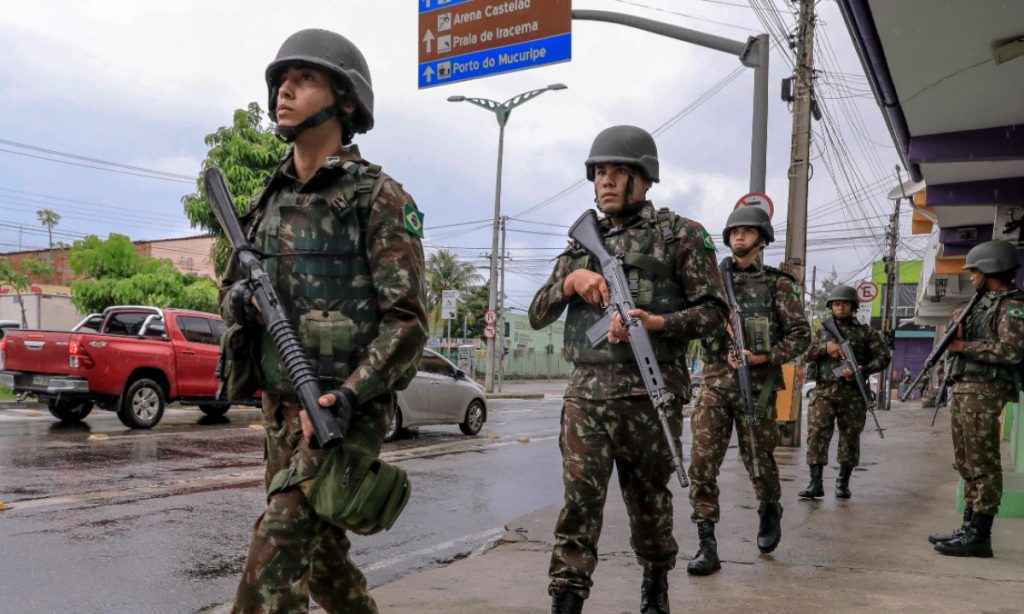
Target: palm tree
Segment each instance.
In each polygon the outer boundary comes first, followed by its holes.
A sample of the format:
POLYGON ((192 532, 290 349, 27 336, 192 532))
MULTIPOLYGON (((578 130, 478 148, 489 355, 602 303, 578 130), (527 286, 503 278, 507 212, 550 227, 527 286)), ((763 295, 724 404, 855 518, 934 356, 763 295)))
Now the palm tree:
POLYGON ((431 329, 439 323, 441 300, 443 290, 449 290, 466 291, 482 280, 474 265, 464 262, 460 262, 454 252, 446 249, 441 249, 429 255, 426 264, 426 291, 430 311, 431 329))
POLYGON ((48 247, 52 250, 54 246, 52 236, 52 230, 60 221, 61 217, 57 212, 47 209, 36 210, 37 216, 42 225, 46 226, 48 230, 48 247))

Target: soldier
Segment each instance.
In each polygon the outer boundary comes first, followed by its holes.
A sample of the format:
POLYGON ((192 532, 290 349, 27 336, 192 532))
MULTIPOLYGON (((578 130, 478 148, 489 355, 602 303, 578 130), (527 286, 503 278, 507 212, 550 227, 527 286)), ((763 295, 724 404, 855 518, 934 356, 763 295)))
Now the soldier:
POLYGON ((839 344, 823 329, 819 330, 806 354, 807 378, 816 381, 808 411, 807 458, 811 476, 809 486, 798 493, 801 498, 810 499, 824 496, 823 481, 823 468, 828 462, 828 452, 834 428, 838 424, 839 436, 837 454, 840 470, 835 487, 835 496, 839 498, 851 498, 849 483, 854 468, 859 464, 860 436, 865 424, 867 407, 855 381, 853 371, 847 368, 839 374, 834 371, 848 358, 855 360, 864 377, 886 368, 890 360, 890 352, 881 334, 856 319, 855 313, 858 303, 856 290, 849 286, 837 286, 831 292, 826 303, 840 332, 849 342, 854 351, 855 357, 845 357, 839 344))
MULTIPOLYGON (((373 128, 373 95, 367 63, 358 48, 338 33, 313 29, 297 32, 286 40, 266 70, 270 114, 279 137, 294 145, 242 221, 290 315, 323 390, 319 405, 352 415, 344 446, 359 441, 375 458, 396 406, 395 392, 411 380, 427 337, 421 216, 407 193, 378 166, 363 159, 351 138, 373 128)), ((259 341, 253 352, 259 367, 266 438, 268 505, 255 525, 233 612, 306 612, 310 596, 328 612, 377 612, 363 575, 349 557, 350 544, 345 530, 324 520, 312 509, 308 496, 328 452, 311 448, 312 427, 293 390, 272 340, 252 304, 252 288, 239 270, 230 270, 222 285, 224 318, 249 328, 259 341)))
POLYGON ((969 251, 963 268, 969 271, 972 284, 985 294, 967 317, 947 351, 955 357, 949 374, 952 381, 951 422, 956 467, 964 482, 964 512, 962 526, 948 534, 932 534, 928 539, 942 555, 992 557, 991 530, 994 517, 998 512, 1002 494, 1002 474, 1000 454, 1000 414, 1006 402, 1016 399, 1024 356, 1024 293, 1014 285, 1014 278, 1020 263, 1017 248, 1009 242, 994 240, 977 245, 969 251))
POLYGON ((732 256, 723 266, 731 267, 733 284, 747 346, 744 353, 750 366, 753 402, 758 418, 749 416, 740 389, 737 360, 731 349, 729 334, 723 329, 705 341, 704 379, 698 405, 691 419, 693 446, 689 473, 692 484, 689 495, 700 541, 699 551, 687 567, 688 574, 709 575, 720 568, 714 529, 720 515, 717 476, 730 441, 734 423, 738 434, 741 456, 750 476, 759 505, 758 549, 764 553, 773 552, 781 538, 781 489, 778 471, 773 455, 778 439, 774 408, 777 391, 785 387, 781 365, 804 353, 810 341, 810 328, 804 313, 802 291, 795 279, 783 271, 761 264, 759 257, 763 249, 775 239, 768 213, 760 209, 744 207, 732 211, 723 232, 723 241, 731 248, 732 256))
MULTIPOLYGON (((672 470, 669 448, 628 343, 628 334, 617 317, 612 323, 606 345, 594 350, 587 341, 585 331, 600 319, 610 298, 608 287, 595 262, 579 245, 572 243, 558 258, 552 274, 533 299, 529 312, 531 325, 537 330, 554 322, 567 307, 564 353, 573 366, 563 408, 559 443, 563 458, 564 503, 555 530, 555 543, 549 571, 553 613, 579 613, 592 585, 591 576, 597 564, 597 547, 610 474, 615 466, 630 520, 631 545, 644 568, 640 611, 651 614, 669 612, 667 574, 674 566, 678 548, 672 532, 672 495, 667 486, 672 470)), ((713 240, 699 223, 676 215, 667 208, 658 209, 645 197, 652 184, 660 180, 656 145, 650 133, 634 126, 614 126, 597 134, 585 164, 588 179, 594 182, 596 207, 606 216, 599 222, 609 251, 621 257, 638 308, 631 312, 649 332, 665 383, 676 400, 667 412, 677 445, 682 426, 682 407, 690 394, 685 352, 689 340, 704 337, 725 326, 725 299, 715 261, 713 240)))

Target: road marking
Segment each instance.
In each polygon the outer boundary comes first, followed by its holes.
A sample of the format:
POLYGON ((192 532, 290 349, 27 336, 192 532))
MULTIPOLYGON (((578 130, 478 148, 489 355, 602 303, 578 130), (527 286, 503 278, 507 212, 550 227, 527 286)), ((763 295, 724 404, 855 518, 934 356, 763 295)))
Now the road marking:
POLYGON ((438 553, 461 544, 468 542, 488 541, 505 533, 506 529, 502 526, 489 529, 444 542, 425 548, 398 556, 392 557, 373 563, 362 568, 365 573, 373 572, 393 566, 414 558, 423 557, 438 553))

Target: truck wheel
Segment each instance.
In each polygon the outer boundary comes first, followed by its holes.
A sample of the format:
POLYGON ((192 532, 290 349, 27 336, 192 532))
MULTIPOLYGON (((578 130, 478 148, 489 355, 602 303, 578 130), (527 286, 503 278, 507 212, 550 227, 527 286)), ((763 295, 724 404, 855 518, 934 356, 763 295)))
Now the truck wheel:
POLYGON ((165 407, 165 400, 163 391, 159 384, 149 379, 143 378, 132 383, 122 396, 117 416, 124 425, 131 428, 142 429, 152 428, 161 420, 165 407))
POLYGON ((231 406, 229 403, 215 403, 213 404, 201 404, 197 407, 207 416, 212 417, 220 417, 227 413, 231 406))
POLYGON ((56 399, 51 399, 46 402, 50 413, 59 420, 66 423, 78 423, 90 414, 93 408, 93 401, 59 401, 56 399))

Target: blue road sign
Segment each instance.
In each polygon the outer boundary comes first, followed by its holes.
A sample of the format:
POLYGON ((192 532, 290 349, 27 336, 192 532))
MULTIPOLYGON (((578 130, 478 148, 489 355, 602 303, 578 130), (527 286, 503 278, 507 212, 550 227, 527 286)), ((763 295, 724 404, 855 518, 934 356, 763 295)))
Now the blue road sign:
MULTIPOLYGON (((507 72, 567 61, 571 60, 571 34, 567 33, 551 37, 480 51, 419 64, 418 88, 427 88, 507 72)), ((428 0, 420 0, 421 4, 428 0)))
POLYGON ((419 13, 427 12, 441 8, 446 8, 460 4, 474 1, 472 0, 419 0, 419 13))

